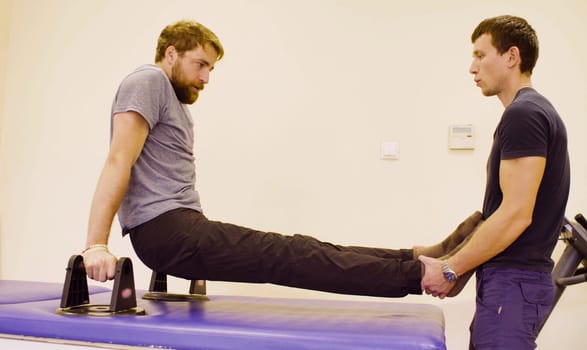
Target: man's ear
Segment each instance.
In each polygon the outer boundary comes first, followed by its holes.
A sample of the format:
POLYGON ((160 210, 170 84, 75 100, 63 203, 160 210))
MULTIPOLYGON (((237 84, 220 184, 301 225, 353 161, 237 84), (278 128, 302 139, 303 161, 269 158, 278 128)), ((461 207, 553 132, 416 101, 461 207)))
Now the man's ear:
POLYGON ((513 67, 517 65, 521 65, 521 57, 519 48, 516 46, 511 46, 506 53, 508 61, 508 65, 509 67, 513 67))
POLYGON ((165 59, 169 64, 173 64, 177 58, 178 55, 176 50, 174 46, 172 45, 171 45, 167 47, 165 51, 165 59))

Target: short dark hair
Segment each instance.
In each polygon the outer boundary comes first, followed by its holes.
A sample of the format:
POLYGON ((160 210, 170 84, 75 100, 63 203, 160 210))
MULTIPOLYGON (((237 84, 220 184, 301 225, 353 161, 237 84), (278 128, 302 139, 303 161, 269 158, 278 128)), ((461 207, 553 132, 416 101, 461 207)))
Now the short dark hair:
POLYGON ((474 43, 482 34, 490 34, 492 38, 492 44, 501 55, 514 46, 518 48, 520 52, 521 60, 520 68, 521 72, 531 74, 538 58, 539 49, 538 40, 536 33, 526 20, 519 17, 508 15, 494 17, 485 19, 476 27, 471 36, 471 41, 474 43))
POLYGON ((210 29, 199 23, 188 20, 183 20, 166 26, 159 35, 156 52, 155 62, 159 62, 164 58, 166 49, 170 46, 174 46, 180 56, 186 51, 209 45, 215 49, 217 53, 217 60, 220 60, 224 54, 224 49, 218 38, 210 29))

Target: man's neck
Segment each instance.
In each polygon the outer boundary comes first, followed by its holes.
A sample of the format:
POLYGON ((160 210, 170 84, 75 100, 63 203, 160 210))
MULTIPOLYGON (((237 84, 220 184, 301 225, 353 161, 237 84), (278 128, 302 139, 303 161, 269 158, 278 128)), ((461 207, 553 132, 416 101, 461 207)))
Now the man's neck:
POLYGON ((167 76, 167 77, 171 78, 171 67, 167 65, 163 62, 162 61, 160 62, 156 62, 155 65, 156 65, 163 70, 163 71, 167 76))
POLYGON ((508 87, 498 94, 498 97, 502 103, 505 109, 510 105, 519 91, 524 88, 528 87, 532 87, 531 76, 527 74, 522 74, 518 76, 510 83, 508 87))

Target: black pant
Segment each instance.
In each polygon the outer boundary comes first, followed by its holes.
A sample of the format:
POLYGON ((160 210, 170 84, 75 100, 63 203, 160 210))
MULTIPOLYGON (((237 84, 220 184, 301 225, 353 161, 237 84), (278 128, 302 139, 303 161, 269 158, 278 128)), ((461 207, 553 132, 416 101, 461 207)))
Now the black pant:
POLYGON ((209 220, 202 214, 193 210, 180 208, 172 210, 130 230, 130 236, 135 251, 144 264, 155 271, 190 280, 212 280, 236 282, 267 283, 336 293, 388 297, 402 297, 408 294, 422 294, 420 283, 422 275, 421 263, 413 258, 412 249, 393 250, 389 249, 333 245, 305 235, 298 234, 291 236, 268 232, 262 232, 230 224, 209 220))

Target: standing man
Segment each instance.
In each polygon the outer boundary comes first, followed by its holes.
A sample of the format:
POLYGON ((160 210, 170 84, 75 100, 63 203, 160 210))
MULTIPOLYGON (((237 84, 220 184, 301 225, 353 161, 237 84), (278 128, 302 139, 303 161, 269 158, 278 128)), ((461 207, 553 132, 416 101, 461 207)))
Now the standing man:
MULTIPOLYGON (((111 113, 111 137, 110 150, 98 182, 92 203, 85 248, 82 252, 87 275, 101 282, 115 277, 116 258, 107 248, 110 229, 116 212, 124 234, 129 234, 135 251, 140 259, 154 271, 192 280, 213 280, 275 284, 338 293, 394 297, 400 297, 410 294, 421 294, 422 265, 413 249, 394 250, 381 248, 347 247, 330 244, 305 235, 287 235, 258 231, 230 224, 209 220, 203 215, 198 193, 195 188, 194 141, 193 121, 187 105, 193 104, 208 82, 215 63, 223 57, 224 49, 214 33, 199 23, 188 21, 181 21, 165 27, 159 36, 154 64, 141 66, 122 81, 114 100, 111 113)), ((481 220, 481 212, 476 212, 464 221, 447 239, 437 246, 419 248, 419 252, 432 256, 443 256, 460 244, 481 220)))
POLYGON ((497 96, 505 108, 494 134, 494 139, 487 165, 487 180, 483 208, 483 216, 485 220, 463 248, 447 259, 442 260, 420 257, 425 266, 427 274, 423 279, 422 286, 426 293, 445 298, 459 276, 477 268, 477 287, 476 310, 471 326, 470 349, 534 349, 538 331, 553 303, 554 289, 551 274, 553 262, 550 257, 556 244, 564 216, 570 185, 570 171, 566 129, 556 110, 547 99, 533 89, 531 79, 532 72, 538 57, 538 41, 535 31, 523 18, 511 16, 500 16, 483 20, 472 33, 473 59, 470 70, 475 82, 485 96, 497 96))

